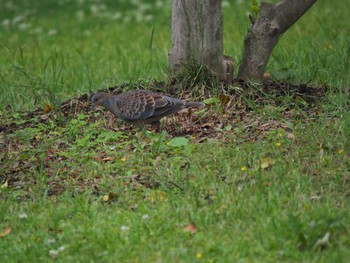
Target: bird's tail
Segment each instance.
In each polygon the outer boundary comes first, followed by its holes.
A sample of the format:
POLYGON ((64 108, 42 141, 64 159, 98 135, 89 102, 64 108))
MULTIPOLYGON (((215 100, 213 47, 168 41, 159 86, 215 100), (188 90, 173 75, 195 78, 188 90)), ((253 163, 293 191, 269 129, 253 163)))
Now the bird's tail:
POLYGON ((206 105, 202 102, 185 102, 185 107, 203 107, 206 105))

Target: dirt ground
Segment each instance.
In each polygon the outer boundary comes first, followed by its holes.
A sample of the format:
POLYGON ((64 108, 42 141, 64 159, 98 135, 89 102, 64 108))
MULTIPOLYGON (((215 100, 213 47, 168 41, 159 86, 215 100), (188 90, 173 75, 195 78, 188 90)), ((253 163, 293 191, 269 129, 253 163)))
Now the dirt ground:
MULTIPOLYGON (((254 86, 241 83, 237 81, 230 85, 222 86, 221 91, 217 96, 216 100, 207 100, 206 110, 197 115, 197 109, 187 109, 180 112, 163 120, 162 127, 170 136, 190 136, 194 139, 201 142, 210 138, 220 138, 226 133, 234 133, 234 127, 240 127, 247 131, 247 139, 258 139, 260 134, 270 130, 281 128, 288 130, 288 126, 284 123, 289 120, 293 122, 298 119, 301 110, 309 117, 318 116, 320 102, 325 98, 327 86, 309 86, 305 84, 296 84, 267 80, 262 84, 254 86), (270 112, 278 112, 278 119, 272 116, 265 116, 270 112), (254 129, 254 133, 250 134, 250 129, 254 129)), ((57 119, 60 113, 62 119, 73 118, 81 113, 92 115, 89 121, 96 121, 95 113, 90 106, 90 98, 92 94, 86 94, 80 97, 63 102, 59 109, 49 109, 39 108, 30 112, 23 113, 21 123, 6 121, 0 128, 0 132, 7 134, 28 127, 35 127, 39 122, 47 123, 49 119, 57 119)), ((116 120, 112 114, 105 112, 110 124, 107 128, 115 130, 130 131, 133 127, 119 120, 116 120)), ((144 89, 144 85, 140 83, 130 87, 126 84, 101 90, 115 93, 135 88, 144 89)), ((171 96, 186 99, 190 92, 182 91, 180 97, 176 89, 168 89, 171 96)), ((156 91, 164 90, 162 82, 154 82, 147 85, 147 88, 156 91)))

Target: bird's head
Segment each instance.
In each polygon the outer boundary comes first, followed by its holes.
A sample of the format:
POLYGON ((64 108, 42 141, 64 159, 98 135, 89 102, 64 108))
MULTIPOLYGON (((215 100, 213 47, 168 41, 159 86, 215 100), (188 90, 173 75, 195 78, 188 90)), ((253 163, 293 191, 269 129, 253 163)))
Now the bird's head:
POLYGON ((101 106, 105 107, 109 105, 106 105, 108 100, 109 94, 104 92, 98 92, 92 96, 91 101, 91 105, 93 109, 96 106, 101 106))

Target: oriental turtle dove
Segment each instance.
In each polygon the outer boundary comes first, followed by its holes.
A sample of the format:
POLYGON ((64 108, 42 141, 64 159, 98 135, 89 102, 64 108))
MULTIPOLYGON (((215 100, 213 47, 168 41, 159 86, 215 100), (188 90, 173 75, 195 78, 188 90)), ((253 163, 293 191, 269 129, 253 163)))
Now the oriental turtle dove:
POLYGON ((102 106, 111 112, 116 116, 121 119, 137 126, 141 126, 145 124, 159 124, 159 120, 164 117, 175 113, 185 108, 192 107, 202 107, 206 105, 201 102, 189 102, 164 95, 155 92, 144 90, 136 90, 114 95, 103 92, 99 92, 93 95, 91 99, 92 106, 97 105, 102 106))

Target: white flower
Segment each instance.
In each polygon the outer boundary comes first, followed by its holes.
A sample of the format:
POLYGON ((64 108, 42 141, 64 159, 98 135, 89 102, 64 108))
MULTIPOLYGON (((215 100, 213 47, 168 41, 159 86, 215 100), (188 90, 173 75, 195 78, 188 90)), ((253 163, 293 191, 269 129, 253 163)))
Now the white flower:
POLYGON ((153 16, 151 15, 147 15, 144 17, 144 21, 149 21, 153 20, 153 16))
POLYGON ((100 4, 99 7, 100 10, 106 10, 107 8, 106 4, 100 4))
POLYGON ((58 249, 59 252, 61 252, 65 250, 65 247, 64 246, 60 246, 58 249))
POLYGON ((56 242, 56 239, 52 238, 48 239, 47 242, 48 244, 52 244, 56 242))
POLYGON ((149 217, 149 215, 148 214, 144 214, 142 217, 143 220, 147 220, 149 217))
POLYGON ((24 213, 21 213, 17 216, 21 219, 27 219, 28 217, 28 215, 27 214, 23 212, 24 213))
POLYGON ((17 6, 11 1, 6 1, 5 3, 5 7, 10 10, 16 10, 17 8, 17 6))
POLYGON ((50 256, 55 259, 57 256, 59 252, 58 250, 50 250, 49 253, 50 256))
POLYGON ((9 27, 11 23, 12 22, 8 19, 4 19, 2 22, 2 26, 5 27, 9 27))
POLYGON ((26 23, 22 22, 24 23, 20 23, 18 26, 18 28, 20 31, 24 31, 27 30, 30 26, 30 24, 26 23))
POLYGON ((155 4, 155 7, 158 8, 162 8, 164 6, 164 2, 161 0, 157 0, 155 4))
POLYGON ((103 11, 107 9, 107 6, 105 4, 101 4, 97 5, 94 4, 90 6, 90 10, 92 14, 97 16, 98 15, 102 12, 100 11, 103 11))
POLYGON ((23 21, 25 18, 24 16, 16 16, 12 21, 13 24, 15 24, 23 21))
POLYGON ((95 15, 99 12, 99 9, 97 5, 91 5, 90 8, 91 13, 95 15))
POLYGON ((50 29, 48 32, 48 34, 49 36, 56 35, 58 31, 56 30, 58 29, 50 29))
POLYGON ((55 259, 58 255, 60 251, 61 252, 65 250, 65 248, 66 247, 62 246, 60 247, 56 250, 50 250, 49 253, 51 257, 55 259))
POLYGON ((39 34, 43 32, 43 28, 39 27, 38 27, 34 29, 33 32, 39 34))
POLYGON ((131 17, 130 16, 126 16, 123 18, 123 22, 127 23, 131 21, 131 17))
POLYGON ((91 36, 91 31, 87 30, 84 30, 83 34, 88 37, 89 36, 91 36))
POLYGON ((140 4, 138 7, 138 11, 143 12, 151 9, 151 6, 148 4, 140 4))
POLYGON ((131 0, 130 2, 134 5, 139 5, 140 3, 140 1, 138 0, 131 0))
POLYGON ((135 13, 135 16, 136 22, 142 22, 144 17, 143 17, 142 13, 135 13))
POLYGON ((122 16, 123 15, 119 12, 117 12, 115 13, 109 17, 113 20, 117 20, 121 18, 122 16))
POLYGON ((231 6, 229 5, 231 4, 227 1, 224 1, 223 0, 222 5, 223 8, 231 6))
POLYGON ((83 20, 85 18, 85 14, 83 10, 79 10, 76 12, 76 16, 79 20, 83 20))
POLYGON ((128 226, 122 225, 120 229, 121 229, 122 232, 126 232, 129 231, 130 228, 128 226))

